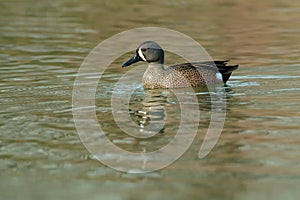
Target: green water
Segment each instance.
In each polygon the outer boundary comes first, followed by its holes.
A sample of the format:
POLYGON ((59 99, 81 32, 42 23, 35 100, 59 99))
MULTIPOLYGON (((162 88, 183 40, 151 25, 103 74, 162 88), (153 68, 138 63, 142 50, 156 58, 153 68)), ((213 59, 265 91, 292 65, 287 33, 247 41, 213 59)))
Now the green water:
MULTIPOLYGON (((279 0, 249 1, 234 0, 190 1, 185 0, 165 1, 120 1, 72 0, 34 1, 0 1, 0 187, 1 199, 166 199, 299 199, 300 169, 300 69, 300 19, 300 2, 291 0, 283 1, 279 0), (75 128, 72 113, 72 90, 77 71, 84 59, 97 44, 117 33, 131 29, 146 26, 155 26, 177 30, 193 38, 204 46, 213 59, 230 59, 232 63, 237 63, 241 66, 232 76, 228 83, 226 119, 222 134, 217 144, 211 153, 202 160, 197 157, 202 138, 208 126, 210 110, 207 93, 203 92, 198 94, 201 110, 200 135, 187 152, 177 161, 163 170, 139 175, 118 172, 104 165, 92 157, 82 144, 75 128)), ((125 71, 119 66, 130 54, 116 60, 116 67, 108 68, 105 84, 98 87, 96 96, 97 116, 106 119, 101 122, 104 130, 108 132, 111 140, 124 149, 134 151, 151 151, 159 148, 171 139, 178 125, 177 112, 171 113, 163 134, 149 140, 135 140, 123 135, 115 124, 110 112, 110 92, 117 80, 125 71)), ((166 100, 164 96, 153 94, 152 101, 173 110, 178 108, 172 99, 166 100)), ((135 104, 134 110, 142 109, 140 104, 135 104)), ((138 116, 132 118, 140 123, 138 116)), ((141 90, 139 94, 149 93, 141 90)))

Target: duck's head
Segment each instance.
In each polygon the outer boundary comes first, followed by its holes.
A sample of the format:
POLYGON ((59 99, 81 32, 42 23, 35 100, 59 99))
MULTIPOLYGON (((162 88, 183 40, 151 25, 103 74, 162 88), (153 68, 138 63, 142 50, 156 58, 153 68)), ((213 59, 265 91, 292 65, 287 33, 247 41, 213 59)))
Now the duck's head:
POLYGON ((122 64, 122 67, 126 67, 131 65, 132 64, 140 61, 144 61, 150 63, 154 63, 163 64, 164 60, 164 52, 162 48, 156 43, 152 41, 147 41, 143 43, 136 49, 136 52, 134 56, 129 60, 122 64))

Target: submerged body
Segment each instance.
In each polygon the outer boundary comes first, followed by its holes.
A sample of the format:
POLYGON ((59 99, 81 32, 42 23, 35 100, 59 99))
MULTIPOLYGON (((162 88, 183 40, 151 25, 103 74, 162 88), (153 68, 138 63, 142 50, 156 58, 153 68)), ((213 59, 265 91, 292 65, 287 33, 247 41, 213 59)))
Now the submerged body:
POLYGON ((233 70, 237 69, 239 65, 227 66, 227 61, 208 61, 192 63, 186 63, 174 65, 169 67, 164 65, 164 53, 162 49, 159 45, 152 41, 148 41, 140 45, 136 51, 136 54, 129 60, 122 65, 123 68, 139 61, 144 61, 149 63, 148 67, 143 76, 142 83, 145 88, 167 88, 190 87, 195 87, 204 86, 210 84, 215 84, 226 83, 230 76, 233 70))

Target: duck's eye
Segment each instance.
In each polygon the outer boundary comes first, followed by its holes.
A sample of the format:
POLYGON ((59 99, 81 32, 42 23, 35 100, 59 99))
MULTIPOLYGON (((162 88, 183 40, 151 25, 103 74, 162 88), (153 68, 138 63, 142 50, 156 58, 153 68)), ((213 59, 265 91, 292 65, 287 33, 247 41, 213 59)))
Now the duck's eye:
POLYGON ((141 48, 141 51, 144 52, 148 49, 146 48, 141 48))

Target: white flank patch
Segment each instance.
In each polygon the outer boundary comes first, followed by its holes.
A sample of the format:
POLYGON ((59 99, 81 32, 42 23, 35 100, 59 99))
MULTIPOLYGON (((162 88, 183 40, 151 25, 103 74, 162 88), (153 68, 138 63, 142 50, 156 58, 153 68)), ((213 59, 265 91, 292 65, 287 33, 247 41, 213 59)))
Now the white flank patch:
POLYGON ((216 78, 222 81, 223 81, 223 78, 221 73, 219 72, 216 73, 216 78))
POLYGON ((139 48, 138 53, 141 58, 146 62, 147 62, 147 61, 144 56, 141 50, 141 48, 139 48))

